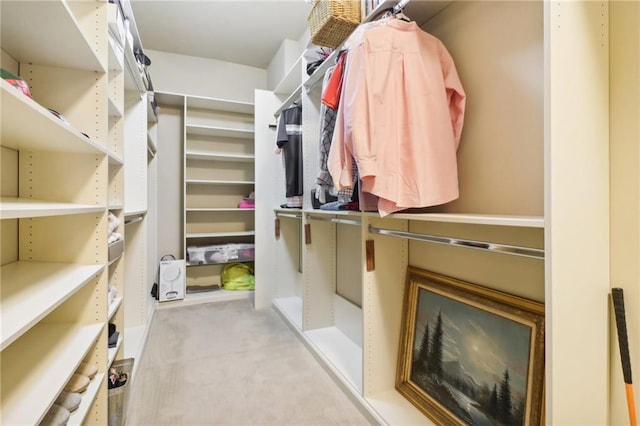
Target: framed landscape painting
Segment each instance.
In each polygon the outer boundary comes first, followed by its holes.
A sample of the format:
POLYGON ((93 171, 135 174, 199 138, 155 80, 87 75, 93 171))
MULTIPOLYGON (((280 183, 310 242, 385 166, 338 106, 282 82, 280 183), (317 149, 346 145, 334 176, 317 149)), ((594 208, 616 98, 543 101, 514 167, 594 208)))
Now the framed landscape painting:
POLYGON ((442 425, 544 425, 544 305, 540 303, 412 267, 408 267, 405 292, 396 384, 397 390, 436 423, 442 425))

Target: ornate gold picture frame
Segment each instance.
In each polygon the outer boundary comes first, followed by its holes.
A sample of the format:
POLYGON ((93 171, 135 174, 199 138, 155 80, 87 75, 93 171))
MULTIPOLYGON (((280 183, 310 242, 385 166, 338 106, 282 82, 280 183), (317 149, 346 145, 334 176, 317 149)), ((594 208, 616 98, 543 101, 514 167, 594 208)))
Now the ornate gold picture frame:
POLYGON ((442 425, 544 425, 544 308, 543 304, 409 266, 404 298, 403 315, 396 381, 397 390, 436 423, 442 425))

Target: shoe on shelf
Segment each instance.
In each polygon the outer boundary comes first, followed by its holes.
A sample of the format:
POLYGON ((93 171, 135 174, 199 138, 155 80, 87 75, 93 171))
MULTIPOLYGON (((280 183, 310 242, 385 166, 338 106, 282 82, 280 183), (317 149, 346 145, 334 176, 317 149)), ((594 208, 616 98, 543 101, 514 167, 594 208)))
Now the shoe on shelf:
POLYGON ((78 374, 82 375, 87 376, 90 380, 94 378, 98 371, 98 367, 93 364, 82 362, 78 368, 75 373, 78 374))
POLYGON ((80 393, 68 392, 63 390, 56 400, 54 404, 62 407, 66 409, 70 412, 75 411, 79 406, 81 402, 82 397, 81 397, 80 393))
POLYGON ((39 426, 62 426, 66 425, 70 417, 70 411, 60 405, 54 404, 49 410, 41 422, 39 426))
POLYGON ((116 331, 108 337, 108 348, 113 348, 117 346, 117 344, 119 336, 119 332, 117 331, 116 331))
POLYGON ((79 374, 73 374, 72 376, 66 385, 64 389, 65 391, 73 393, 80 393, 84 392, 87 388, 90 382, 89 378, 83 375, 79 374))

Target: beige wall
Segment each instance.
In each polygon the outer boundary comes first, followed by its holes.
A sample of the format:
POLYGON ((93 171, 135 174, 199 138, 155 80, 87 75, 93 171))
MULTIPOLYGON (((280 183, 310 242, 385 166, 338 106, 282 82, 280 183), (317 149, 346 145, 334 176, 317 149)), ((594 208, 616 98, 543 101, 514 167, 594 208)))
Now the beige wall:
POLYGON ((238 101, 254 102, 254 89, 265 89, 267 84, 267 70, 222 61, 151 50, 147 50, 146 53, 152 61, 149 69, 155 91, 196 96, 231 99, 238 101))
POLYGON ((168 254, 172 254, 178 258, 184 258, 183 247, 183 153, 182 149, 183 121, 183 113, 179 107, 161 106, 158 127, 158 153, 157 157, 158 165, 157 185, 158 189, 157 199, 158 209, 158 257, 168 254))
POLYGON ((0 50, 0 63, 1 67, 12 73, 17 75, 19 72, 19 67, 18 62, 13 59, 10 55, 3 50, 0 50))

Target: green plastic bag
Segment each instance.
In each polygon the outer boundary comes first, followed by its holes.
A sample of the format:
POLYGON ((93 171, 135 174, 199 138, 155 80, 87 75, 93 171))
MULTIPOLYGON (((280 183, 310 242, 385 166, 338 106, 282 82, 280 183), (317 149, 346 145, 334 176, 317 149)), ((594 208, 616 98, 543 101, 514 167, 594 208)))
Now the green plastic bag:
POLYGON ((222 287, 226 290, 255 290, 255 285, 254 266, 253 262, 247 262, 245 263, 233 263, 225 264, 221 273, 221 277, 222 287))

